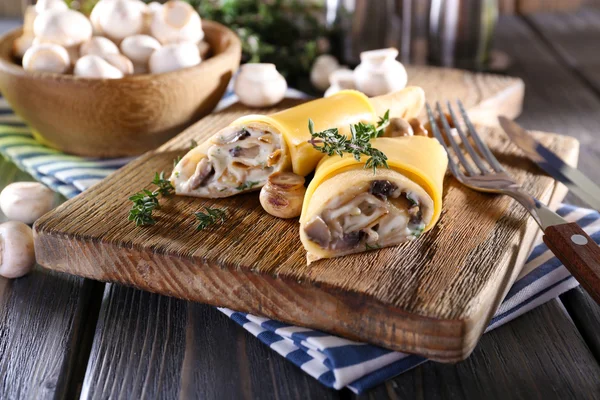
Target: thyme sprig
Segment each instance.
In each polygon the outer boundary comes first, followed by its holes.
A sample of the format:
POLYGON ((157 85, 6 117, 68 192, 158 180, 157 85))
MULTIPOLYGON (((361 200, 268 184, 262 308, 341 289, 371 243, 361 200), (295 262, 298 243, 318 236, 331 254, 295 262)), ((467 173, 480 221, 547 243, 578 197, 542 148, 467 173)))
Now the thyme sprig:
POLYGON ((136 226, 145 226, 154 225, 156 222, 152 215, 153 211, 160 208, 158 196, 168 196, 172 194, 174 190, 174 188, 169 180, 165 179, 164 171, 160 173, 156 173, 151 183, 157 186, 158 189, 151 191, 147 189, 143 189, 130 197, 128 199, 134 203, 129 211, 128 220, 134 222, 136 226))
POLYGON ((247 181, 245 182, 237 187, 236 186, 236 190, 240 191, 252 189, 252 188, 260 183, 259 181, 247 181))
POLYGON ((227 215, 226 211, 224 209, 205 207, 205 212, 196 212, 195 215, 196 218, 199 222, 197 226, 196 230, 199 231, 203 230, 212 225, 217 224, 222 224, 225 222, 227 215))
POLYGON ((309 141, 315 149, 330 156, 336 154, 341 157, 345 154, 352 154, 357 161, 360 161, 362 154, 369 157, 365 164, 365 168, 372 168, 374 175, 377 168, 383 167, 388 168, 387 157, 384 153, 377 149, 372 147, 371 140, 376 138, 382 136, 386 128, 389 124, 389 109, 379 120, 377 125, 360 122, 356 124, 350 125, 351 137, 349 138, 344 135, 340 134, 338 128, 332 128, 319 132, 314 132, 314 122, 309 118, 308 127, 311 137, 309 141))

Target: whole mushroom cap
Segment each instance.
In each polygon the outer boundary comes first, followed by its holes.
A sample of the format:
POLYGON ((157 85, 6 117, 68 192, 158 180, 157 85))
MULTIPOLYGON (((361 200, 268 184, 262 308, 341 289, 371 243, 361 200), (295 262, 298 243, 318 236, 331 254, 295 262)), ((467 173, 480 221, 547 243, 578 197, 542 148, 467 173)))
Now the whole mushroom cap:
POLYGON ((98 32, 115 40, 121 40, 129 36, 137 34, 141 32, 144 26, 144 14, 147 9, 146 4, 139 0, 102 0, 95 5, 90 19, 98 32), (97 7, 98 9, 94 14, 97 7))
POLYGON ((119 49, 115 43, 108 39, 104 37, 100 36, 94 36, 80 45, 79 52, 79 56, 92 55, 97 55, 102 57, 109 54, 119 54, 119 49))
POLYGON ((123 73, 117 68, 99 56, 93 55, 87 55, 79 59, 75 65, 74 71, 74 75, 83 77, 92 78, 119 79, 123 77, 123 73))
POLYGON ((0 241, 2 245, 0 249, 0 276, 7 278, 17 278, 29 273, 36 263, 35 256, 33 238, 33 234, 31 228, 22 222, 14 221, 11 221, 0 224, 0 241))
POLYGON ((62 0, 38 0, 36 4, 35 3, 35 8, 36 12, 40 14, 46 11, 53 10, 68 10, 68 5, 62 0))
POLYGON ((163 73, 194 66, 199 64, 201 60, 197 45, 194 43, 185 42, 166 45, 155 51, 151 56, 149 62, 150 73, 163 73))
POLYGON ((83 14, 73 10, 50 10, 38 16, 34 22, 34 35, 41 40, 58 44, 65 47, 77 45, 91 38, 92 34, 92 27, 90 22, 83 14))
POLYGON ((202 29, 200 16, 189 3, 178 0, 171 0, 163 5, 162 9, 155 12, 152 21, 150 28, 151 34, 163 44, 182 42, 191 42, 196 43, 204 38, 204 33, 202 29))
POLYGON ((125 56, 121 54, 106 54, 103 58, 110 64, 116 68, 120 71, 125 75, 129 75, 134 73, 134 66, 130 59, 125 56))
POLYGON ((40 217, 52 209, 54 205, 54 195, 53 191, 41 183, 35 182, 16 182, 6 186, 0 194, 0 207, 5 215, 10 219, 22 222, 27 224, 31 224, 40 217))
POLYGON ((153 52, 160 48, 161 46, 160 42, 154 38, 148 35, 134 35, 124 39, 121 43, 120 46, 122 53, 130 59, 135 64, 147 64, 153 52))
POLYGON ((40 44, 34 44, 24 53, 22 64, 24 69, 28 71, 63 73, 70 67, 70 58, 68 52, 64 47, 51 43, 44 43, 40 44))

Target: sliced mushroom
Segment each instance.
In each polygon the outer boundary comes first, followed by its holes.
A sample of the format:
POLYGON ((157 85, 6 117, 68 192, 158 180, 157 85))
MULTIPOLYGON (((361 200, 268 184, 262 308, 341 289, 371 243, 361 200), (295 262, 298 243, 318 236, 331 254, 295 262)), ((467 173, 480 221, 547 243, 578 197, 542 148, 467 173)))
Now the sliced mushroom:
POLYGON ((371 182, 369 192, 381 200, 385 200, 395 192, 398 188, 396 185, 387 180, 375 180, 371 182))
POLYGON ((322 218, 317 216, 313 220, 306 224, 304 230, 309 239, 320 245, 320 246, 324 248, 328 248, 331 241, 331 233, 327 225, 322 218))
POLYGON ((413 118, 408 121, 412 129, 415 136, 430 136, 428 131, 418 118, 413 118))
POLYGON ((213 169, 211 164, 207 158, 203 158, 198 164, 195 171, 194 175, 190 179, 189 185, 191 190, 194 190, 201 186, 209 176, 213 169))
POLYGON ((230 129, 224 130, 222 134, 217 137, 214 141, 217 144, 229 144, 239 141, 237 140, 242 140, 252 135, 250 133, 246 128, 233 127, 230 129))

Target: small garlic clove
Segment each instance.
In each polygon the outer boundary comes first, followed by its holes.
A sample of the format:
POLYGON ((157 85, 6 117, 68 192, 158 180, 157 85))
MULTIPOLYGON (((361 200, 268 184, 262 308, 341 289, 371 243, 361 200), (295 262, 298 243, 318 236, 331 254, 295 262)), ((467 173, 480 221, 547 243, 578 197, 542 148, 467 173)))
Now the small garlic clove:
POLYGON ((122 53, 130 59, 133 63, 142 65, 148 63, 152 53, 161 47, 161 44, 154 38, 148 35, 144 35, 140 34, 127 37, 121 42, 120 47, 122 53))
POLYGON ((189 4, 180 0, 170 0, 161 7, 161 9, 154 13, 150 28, 151 34, 163 44, 185 42, 191 42, 196 43, 204 38, 204 33, 202 29, 201 18, 194 8, 189 4))
POLYGON ((103 57, 104 61, 105 60, 110 64, 119 70, 124 75, 129 75, 134 73, 134 66, 132 62, 128 58, 121 54, 108 54, 103 57))
POLYGON ((340 68, 338 60, 334 57, 328 54, 324 54, 316 58, 311 69, 310 75, 310 79, 313 86, 319 90, 323 91, 327 89, 329 85, 329 78, 332 73, 340 68))
POLYGON ((36 264, 32 229, 24 223, 16 221, 11 221, 0 224, 0 276, 11 279, 20 277, 25 275, 31 271, 36 264))
POLYGON ((23 34, 14 41, 12 50, 13 56, 19 59, 22 59, 26 51, 33 45, 34 37, 33 35, 23 34))
POLYGON ((36 17, 34 24, 34 33, 37 38, 45 42, 50 42, 58 44, 64 47, 68 47, 78 45, 92 37, 92 27, 90 22, 82 13, 72 10, 50 10, 36 17))
POLYGON ((150 72, 155 74, 160 73, 164 73, 194 66, 200 64, 201 60, 198 48, 195 43, 187 42, 182 43, 168 44, 154 51, 149 60, 149 66, 150 72))
POLYGON ((63 47, 56 44, 48 43, 44 43, 40 44, 34 44, 24 53, 22 64, 24 69, 28 71, 47 72, 57 73, 61 74, 66 72, 70 66, 70 58, 67 50, 63 47))
POLYGON ((108 39, 104 37, 99 36, 95 36, 82 43, 79 48, 79 56, 81 57, 87 55, 96 55, 102 57, 109 54, 119 54, 119 49, 115 43, 108 39))
POLYGON ((243 104, 250 107, 267 107, 272 106, 280 102, 285 96, 287 88, 287 83, 285 79, 277 70, 275 64, 263 63, 249 63, 241 66, 240 71, 236 79, 234 86, 235 93, 243 104))
POLYGON ((87 55, 79 59, 75 65, 74 71, 74 75, 82 77, 91 78, 116 79, 123 78, 123 73, 118 69, 102 58, 95 55, 87 55))
POLYGON ((304 185, 305 178, 291 172, 276 172, 269 177, 266 183, 261 190, 259 198, 261 205, 266 212, 278 218, 294 218, 300 216, 302 210, 302 206, 306 189, 304 185))
POLYGON ((53 209, 54 205, 54 194, 51 189, 40 183, 36 182, 16 182, 6 186, 0 194, 0 208, 7 218, 25 223, 26 224, 31 224, 44 214, 53 209))
POLYGON ((95 7, 90 16, 92 23, 97 31, 111 39, 116 41, 120 41, 129 36, 141 33, 144 27, 144 16, 147 10, 147 6, 141 0, 101 0, 95 7), (94 13, 94 11, 98 6, 98 10, 94 13))

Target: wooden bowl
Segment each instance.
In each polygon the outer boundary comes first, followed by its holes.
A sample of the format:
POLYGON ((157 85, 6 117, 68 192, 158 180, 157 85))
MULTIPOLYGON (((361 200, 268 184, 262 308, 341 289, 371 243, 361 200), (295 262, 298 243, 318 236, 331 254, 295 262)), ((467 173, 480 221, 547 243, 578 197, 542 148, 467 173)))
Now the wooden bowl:
POLYGON ((21 29, 14 30, 0 37, 0 91, 14 110, 31 128, 36 139, 49 146, 71 154, 96 157, 116 157, 137 155, 157 147, 202 117, 210 113, 221 99, 232 76, 239 66, 241 55, 241 44, 234 32, 222 25, 211 21, 203 21, 205 39, 211 46, 212 56, 197 66, 161 74, 131 75, 119 80, 103 79, 93 79, 50 73, 26 72, 11 56, 12 43, 21 33, 21 29))

